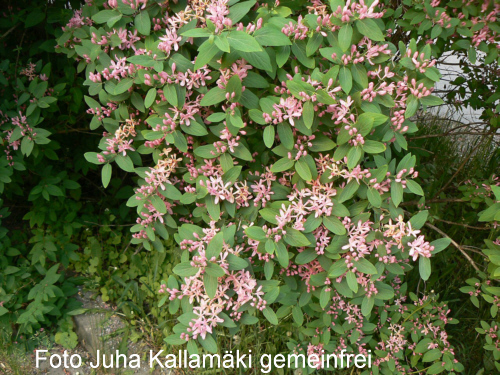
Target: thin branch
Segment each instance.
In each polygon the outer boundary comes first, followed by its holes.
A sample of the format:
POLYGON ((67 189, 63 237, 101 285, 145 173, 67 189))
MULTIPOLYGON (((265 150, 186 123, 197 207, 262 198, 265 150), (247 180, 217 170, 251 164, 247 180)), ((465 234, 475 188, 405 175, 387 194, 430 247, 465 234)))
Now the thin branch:
POLYGON ((56 132, 56 134, 63 134, 75 132, 92 135, 99 135, 101 134, 84 131, 89 129, 87 128, 78 129, 69 127, 69 129, 67 129, 61 130, 56 132))
POLYGON ((17 46, 17 56, 15 66, 15 72, 14 70, 15 77, 16 82, 17 80, 17 75, 19 59, 20 57, 21 47, 23 43, 24 38, 26 31, 25 29, 22 35, 19 46, 17 46))
POLYGON ((480 251, 481 250, 480 248, 476 248, 472 246, 470 246, 462 245, 462 248, 466 250, 471 251, 480 255, 486 259, 488 258, 485 254, 480 251), (477 250, 478 249, 480 250, 477 250))
POLYGON ((19 23, 16 24, 3 34, 0 38, 0 40, 4 39, 7 36, 16 28, 21 24, 19 23))
POLYGON ((447 136, 466 135, 487 135, 492 133, 490 132, 458 132, 454 133, 450 132, 445 132, 447 133, 437 134, 431 134, 413 137, 409 138, 409 140, 423 139, 430 138, 434 138, 447 136))
POLYGON ((476 146, 472 149, 468 156, 465 158, 456 171, 452 177, 448 181, 434 196, 434 198, 436 197, 447 188, 459 173, 465 166, 467 163, 472 157, 476 151, 482 144, 482 142, 478 142, 476 146))
POLYGON ((455 225, 464 227, 472 229, 483 230, 489 230, 492 228, 483 227, 479 227, 468 225, 466 224, 449 221, 437 218, 434 218, 435 220, 452 225, 455 225))
POLYGON ((425 226, 429 227, 443 236, 449 238, 454 247, 455 247, 460 251, 473 267, 477 272, 480 272, 480 270, 473 260, 460 245, 445 233, 435 226, 429 223, 426 223, 425 226))
POLYGON ((413 146, 408 146, 408 148, 417 149, 421 150, 433 155, 436 153, 433 152, 428 150, 421 147, 413 146))
MULTIPOLYGON (((426 205, 428 203, 463 203, 468 202, 458 198, 445 198, 443 199, 430 199, 425 201, 426 205)), ((420 204, 420 202, 415 200, 416 201, 411 201, 403 202, 398 206, 412 206, 420 204)))
POLYGON ((86 223, 91 224, 102 227, 121 227, 132 226, 136 224, 101 224, 89 221, 83 221, 86 223))

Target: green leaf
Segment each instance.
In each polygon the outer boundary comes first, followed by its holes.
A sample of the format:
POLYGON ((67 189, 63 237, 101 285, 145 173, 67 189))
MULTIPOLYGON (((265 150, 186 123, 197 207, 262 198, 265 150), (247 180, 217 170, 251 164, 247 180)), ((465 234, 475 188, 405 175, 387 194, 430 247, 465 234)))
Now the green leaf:
POLYGON ((321 135, 316 135, 315 139, 311 141, 310 141, 312 145, 309 148, 310 151, 317 152, 321 152, 333 150, 336 145, 334 141, 331 140, 331 139, 321 135))
POLYGON ((29 156, 33 150, 34 146, 34 142, 31 140, 27 136, 23 138, 21 142, 21 151, 23 155, 29 156))
POLYGON ((378 273, 378 272, 375 266, 368 260, 364 258, 361 258, 358 260, 353 261, 354 266, 356 267, 358 271, 366 274, 373 275, 378 273))
POLYGON ((369 140, 365 140, 365 142, 362 146, 363 151, 370 154, 375 154, 383 152, 386 150, 386 146, 382 143, 377 141, 369 140))
POLYGON ((313 33, 312 37, 308 39, 306 47, 306 55, 309 56, 313 55, 318 49, 323 41, 323 37, 320 33, 317 32, 313 33))
POLYGON ((353 179, 343 188, 341 193, 340 194, 338 199, 339 203, 342 203, 353 197, 353 196, 357 191, 359 187, 359 184, 353 179))
POLYGON ((364 296, 361 306, 361 311, 363 315, 364 316, 368 316, 371 312, 373 308, 375 299, 372 295, 371 297, 364 296))
POLYGON ((210 299, 214 298, 216 294, 218 285, 218 278, 214 276, 212 276, 207 273, 206 272, 203 276, 203 280, 205 291, 207 295, 210 299))
POLYGON ((275 136, 275 129, 273 125, 269 125, 264 129, 263 136, 264 143, 267 148, 271 148, 274 142, 275 136))
POLYGON ((300 177, 306 181, 308 181, 312 180, 312 175, 308 165, 304 158, 300 158, 295 164, 295 168, 300 177))
POLYGON ((226 99, 225 98, 226 91, 218 87, 214 87, 204 95, 200 102, 200 105, 206 107, 212 106, 221 102, 226 99))
POLYGON ((135 170, 132 159, 127 155, 126 157, 120 154, 116 156, 115 161, 119 167, 123 170, 127 172, 135 172, 135 170))
POLYGON ((323 217, 323 223, 326 228, 332 232, 337 235, 342 235, 346 234, 346 229, 345 227, 339 219, 334 216, 330 216, 326 217, 323 217))
MULTIPOLYGON (((204 340, 201 336, 198 336, 198 341, 207 352, 212 353, 217 353, 218 351, 217 343, 211 334, 207 334, 204 340)), ((184 339, 184 343, 185 345, 185 341, 184 339)))
POLYGON ((214 41, 214 42, 221 51, 229 53, 231 52, 229 42, 227 38, 227 34, 223 33, 224 34, 216 35, 214 41))
POLYGON ((448 247, 451 243, 451 238, 447 237, 445 237, 431 242, 430 245, 434 247, 434 249, 432 252, 433 255, 438 253, 442 251, 448 247))
POLYGON ((246 33, 247 32, 235 30, 230 32, 228 36, 228 40, 231 47, 238 51, 245 52, 255 52, 262 51, 262 48, 255 38, 246 33))
POLYGON ((287 123, 281 123, 277 125, 278 134, 279 138, 283 146, 289 150, 292 150, 295 142, 294 141, 294 137, 293 132, 291 126, 287 123))
POLYGON ((278 325, 278 319, 275 313, 270 307, 267 307, 263 310, 262 311, 263 313, 266 318, 270 323, 274 325, 278 325))
POLYGON ((233 254, 228 254, 227 258, 226 259, 229 265, 228 269, 230 270, 228 271, 238 271, 244 269, 249 265, 247 261, 244 259, 240 257, 233 254))
POLYGON ((396 207, 400 204, 403 198, 403 188, 401 183, 400 182, 392 181, 391 184, 391 197, 393 202, 396 207))
POLYGON ((55 335, 55 342, 65 348, 70 349, 74 349, 78 344, 78 337, 76 333, 71 331, 69 332, 57 332, 55 335))
POLYGON ((431 271, 431 263, 429 258, 420 255, 419 260, 419 272, 421 277, 425 282, 430 277, 431 271))
POLYGON ((299 265, 301 265, 309 263, 318 257, 318 255, 315 250, 311 248, 312 249, 307 249, 299 253, 295 259, 295 263, 299 265))
POLYGON ((196 275, 199 271, 199 268, 191 266, 191 262, 183 262, 178 264, 174 267, 172 271, 177 275, 181 276, 182 277, 187 277, 196 275))
POLYGON ((184 133, 196 136, 203 136, 208 134, 208 132, 204 124, 191 120, 190 125, 181 124, 181 129, 182 129, 184 133))
POLYGON ((410 220, 410 223, 413 229, 421 229, 424 225, 427 220, 428 216, 428 210, 423 210, 425 211, 421 211, 415 215, 414 214, 410 220))
POLYGON ((350 289, 355 293, 357 293, 358 289, 358 285, 357 281, 356 276, 353 271, 349 271, 348 273, 347 271, 346 277, 347 283, 350 289))
POLYGON ((221 252, 223 247, 224 241, 223 232, 219 232, 211 239, 206 249, 206 256, 208 260, 210 260, 214 257, 217 258, 221 252))
POLYGON ((207 28, 195 28, 183 32, 182 31, 181 36, 189 38, 192 37, 194 38, 199 37, 208 37, 214 34, 207 28))
POLYGON ((359 32, 370 39, 376 41, 385 41, 384 35, 381 30, 377 24, 373 19, 369 18, 363 18, 365 19, 355 21, 355 25, 359 32))
POLYGON ((496 216, 499 211, 500 213, 500 203, 495 203, 489 207, 485 210, 481 212, 478 221, 483 222, 489 222, 494 221, 496 216))
POLYGON ((206 268, 205 267, 205 272, 211 276, 216 277, 221 277, 225 275, 226 274, 223 268, 217 264, 212 262, 208 262, 206 268))
POLYGON ((104 23, 109 21, 107 20, 118 18, 116 17, 121 17, 121 13, 116 10, 102 10, 92 16, 92 20, 99 24, 104 23))
POLYGON ((367 197, 370 203, 371 204, 375 207, 380 208, 382 203, 381 196, 380 194, 376 189, 369 187, 367 191, 367 197))
POLYGON ((281 266, 285 268, 289 266, 289 255, 285 245, 281 242, 276 243, 276 254, 279 262, 281 266))
MULTIPOLYGON (((254 52, 245 52, 241 51, 240 54, 242 58, 246 60, 249 64, 258 69, 259 69, 271 72, 273 71, 273 66, 270 59, 269 54, 264 50, 260 51, 254 52)), ((248 92, 246 90, 244 94, 248 92)))
POLYGON ((424 196, 425 195, 424 192, 419 184, 413 180, 409 179, 406 180, 406 185, 409 190, 413 193, 420 196, 424 196))
POLYGON ((291 228, 286 230, 286 233, 284 237, 285 242, 292 246, 301 247, 305 246, 310 245, 310 241, 299 231, 291 228))
POLYGON ((252 155, 248 149, 241 143, 234 149, 234 153, 230 151, 231 154, 240 159, 248 161, 252 161, 253 159, 252 155))
POLYGON ((266 234, 262 228, 257 226, 251 226, 245 229, 245 234, 250 238, 258 241, 263 242, 267 240, 267 238, 266 234))
POLYGON ((355 146, 350 149, 347 156, 347 167, 352 170, 352 169, 358 165, 363 154, 362 152, 362 148, 359 146, 355 146))
POLYGON ((437 360, 441 358, 442 354, 440 349, 436 348, 425 353, 422 359, 424 363, 425 362, 432 362, 437 360))
POLYGON ((260 29, 255 31, 254 36, 260 45, 265 46, 284 46, 292 44, 287 36, 281 32, 281 30, 276 27, 272 25, 266 25, 260 29))
POLYGON ((64 194, 61 189, 58 186, 50 184, 45 188, 49 195, 56 196, 64 196, 64 194))
POLYGON ((294 320, 298 327, 301 327, 304 321, 304 315, 299 305, 295 305, 292 309, 292 316, 294 320))
POLYGON ((134 106, 135 108, 144 113, 145 112, 145 108, 143 99, 140 94, 134 91, 131 96, 131 102, 134 106))
POLYGON ((344 259, 342 259, 336 262, 335 262, 329 270, 328 277, 332 278, 336 278, 344 274, 347 270, 347 266, 344 259))
POLYGON ((352 28, 349 24, 345 24, 339 31, 339 39, 338 37, 340 47, 344 52, 351 48, 351 42, 353 33, 353 29, 352 28))
POLYGON ((293 43, 291 48, 293 53, 297 58, 299 62, 307 68, 312 69, 316 68, 315 67, 315 59, 311 57, 308 57, 306 53, 306 43, 300 40, 293 43))
POLYGON ((417 99, 414 95, 410 95, 408 100, 407 101, 407 107, 405 113, 405 118, 408 118, 414 115, 416 112, 419 106, 419 99, 417 99))
POLYGON ((351 71, 345 66, 340 69, 339 74, 339 80, 342 90, 348 95, 352 88, 352 76, 351 71))
POLYGON ((205 198, 205 202, 208 212, 209 215, 213 220, 218 221, 220 217, 220 205, 219 203, 215 203, 215 199, 213 196, 207 195, 205 198))
POLYGON ((164 201, 158 195, 154 195, 150 197, 151 204, 153 205, 153 206, 159 213, 166 214, 167 212, 166 206, 164 201))
POLYGON ((111 179, 112 172, 112 168, 111 164, 107 163, 109 164, 105 164, 102 169, 102 183, 105 189, 108 186, 111 179))
MULTIPOLYGON (((25 23, 25 27, 28 28, 36 25, 43 21, 45 18, 45 13, 40 10, 35 8, 35 10, 30 13, 29 13, 24 22, 25 23)), ((30 8, 26 8, 24 9, 28 9, 30 8)))
POLYGON ((147 108, 151 107, 153 104, 156 98, 157 91, 156 88, 151 88, 148 92, 145 98, 144 102, 144 106, 147 108))
POLYGON ((289 159, 286 157, 280 159, 275 163, 271 166, 271 172, 275 173, 284 171, 288 170, 294 166, 295 162, 294 160, 289 159))
POLYGON ((195 61, 194 70, 197 70, 208 64, 217 54, 220 51, 216 44, 210 41, 211 40, 207 40, 202 43, 198 49, 198 53, 195 61))
POLYGON ((442 365, 442 362, 437 362, 428 368, 426 374, 429 375, 433 375, 438 374, 444 371, 445 371, 446 367, 442 365))
POLYGON ((367 88, 369 83, 366 69, 360 64, 355 64, 351 66, 351 71, 354 81, 355 81, 360 84, 362 88, 367 88))
POLYGON ((302 113, 305 126, 309 129, 312 127, 314 119, 314 105, 312 101, 308 101, 304 104, 303 108, 303 112, 302 113))
MULTIPOLYGON (((133 85, 134 83, 132 78, 125 78, 121 80, 111 89, 111 90, 110 94, 114 95, 118 95, 124 93, 130 89, 133 85)), ((109 92, 107 88, 106 90, 109 92)))
POLYGON ((430 95, 429 96, 425 96, 421 98, 420 97, 420 101, 423 105, 432 106, 437 106, 441 105, 445 103, 442 99, 436 96, 430 95))
POLYGON ((156 61, 151 56, 147 55, 135 55, 130 57, 129 58, 128 56, 127 61, 134 64, 139 65, 146 67, 152 67, 155 63, 156 61))
POLYGON ((231 77, 227 83, 226 88, 226 92, 229 93, 230 97, 231 97, 230 101, 234 102, 238 102, 241 97, 242 91, 242 83, 238 75, 236 74, 231 77), (234 93, 234 98, 230 96, 234 93))
POLYGON ((238 22, 246 15, 247 15, 256 2, 256 0, 249 0, 251 1, 247 1, 239 2, 233 5, 229 8, 229 13, 227 17, 232 20, 233 25, 234 25, 238 22))
POLYGON ((140 34, 145 35, 150 35, 151 25, 150 17, 148 11, 146 10, 142 10, 139 14, 134 17, 134 23, 136 28, 140 34))
POLYGON ((177 85, 169 84, 168 84, 163 87, 164 94, 168 102, 169 103, 175 107, 177 107, 180 105, 179 100, 177 94, 178 90, 177 89, 177 85))

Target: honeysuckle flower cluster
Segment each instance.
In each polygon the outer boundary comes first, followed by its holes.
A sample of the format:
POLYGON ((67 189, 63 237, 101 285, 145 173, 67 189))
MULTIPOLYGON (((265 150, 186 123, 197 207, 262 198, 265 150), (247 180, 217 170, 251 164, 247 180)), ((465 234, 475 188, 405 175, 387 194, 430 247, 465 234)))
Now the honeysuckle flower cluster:
POLYGON ((60 41, 59 50, 75 57, 85 69, 89 94, 85 99, 93 116, 91 129, 105 128, 99 151, 86 156, 103 167, 103 183, 108 184, 115 167, 137 175, 137 187, 126 205, 137 208, 137 223, 132 227, 133 242, 150 251, 168 251, 182 256, 158 292, 169 295, 168 313, 178 314, 179 323, 166 343, 217 351, 217 333, 226 328, 237 334, 243 324, 294 322, 288 346, 291 351, 310 353, 346 351, 354 353, 377 351, 376 367, 382 374, 409 373, 424 369, 423 362, 406 360, 411 350, 432 336, 436 338, 424 351, 443 349, 432 361, 450 372, 460 371, 442 326, 437 330, 430 322, 436 317, 423 313, 441 306, 432 298, 416 307, 407 301, 405 274, 417 265, 424 281, 431 275, 430 258, 449 244, 446 240, 429 241, 420 230, 428 214, 425 210, 407 221, 401 203, 407 198, 424 195, 417 181, 416 158, 408 150, 404 135, 418 130, 410 119, 422 105, 434 105, 442 102, 431 93, 438 78, 430 45, 420 46, 416 40, 396 46, 385 39, 385 7, 377 1, 333 1, 328 5, 316 0, 299 11, 268 2, 189 1, 185 4, 119 0, 84 8, 74 19, 92 20, 92 28, 84 22, 71 22, 60 41), (418 319, 418 333, 408 325, 418 319))

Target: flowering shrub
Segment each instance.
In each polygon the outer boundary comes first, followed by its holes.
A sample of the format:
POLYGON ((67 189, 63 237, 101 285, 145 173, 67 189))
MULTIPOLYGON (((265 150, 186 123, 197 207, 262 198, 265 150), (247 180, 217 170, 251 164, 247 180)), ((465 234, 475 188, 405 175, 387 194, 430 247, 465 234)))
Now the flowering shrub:
MULTIPOLYGON (((442 100, 431 93, 440 76, 433 58, 444 51, 414 38, 396 45, 388 39, 396 27, 403 31, 417 23, 407 12, 398 27, 389 18, 400 16, 379 1, 291 3, 244 1, 182 1, 169 3, 143 0, 93 1, 76 11, 58 39, 59 51, 79 61, 78 70, 85 70, 89 96, 85 96, 92 129, 104 128, 98 151, 85 154, 88 161, 102 166, 102 184, 107 187, 116 168, 136 175, 137 187, 126 205, 138 208, 133 243, 152 251, 164 252, 165 245, 181 249, 182 258, 160 290, 171 314, 178 314, 179 323, 165 342, 174 345, 186 344, 190 352, 196 352, 199 343, 206 351, 217 352, 217 333, 224 329, 235 335, 243 325, 260 324, 265 318, 271 325, 293 319, 293 328, 288 346, 291 352, 336 353, 343 349, 355 353, 375 353, 373 373, 452 372, 464 369, 456 359, 444 328, 449 310, 433 296, 408 300, 406 274, 416 267, 424 281, 431 275, 431 256, 447 248, 449 238, 429 242, 420 231, 428 216, 424 210, 407 220, 400 204, 408 197, 425 195, 417 182, 416 159, 409 151, 405 135, 418 131, 411 118, 419 108, 442 104, 442 100)), ((475 18, 456 23, 444 12, 422 11, 440 4, 428 1, 415 7, 421 24, 416 34, 431 33, 429 41, 449 39, 479 21, 475 18)), ((487 45, 495 38, 496 30, 484 25, 482 34, 472 34, 475 43, 487 45)))

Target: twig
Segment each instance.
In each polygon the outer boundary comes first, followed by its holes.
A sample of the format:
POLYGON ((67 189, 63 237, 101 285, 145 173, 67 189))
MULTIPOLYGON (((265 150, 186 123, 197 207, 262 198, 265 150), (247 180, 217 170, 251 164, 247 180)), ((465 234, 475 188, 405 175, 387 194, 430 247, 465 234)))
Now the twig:
POLYGON ((443 236, 449 238, 451 242, 464 256, 470 263, 477 272, 480 272, 480 270, 473 260, 465 251, 460 245, 445 233, 438 228, 432 224, 426 222, 425 226, 429 227, 443 236))
POLYGON ((20 43, 18 47, 17 48, 17 56, 15 66, 15 72, 14 70, 15 77, 16 82, 17 80, 17 73, 19 60, 21 49, 21 48, 24 38, 26 31, 27 30, 25 30, 22 35, 20 43))
POLYGON ((485 135, 492 134, 489 132, 455 132, 457 133, 450 132, 452 133, 448 132, 447 133, 437 134, 431 134, 413 137, 409 138, 409 140, 423 139, 430 138, 434 138, 447 136, 466 135, 485 135))
POLYGON ((15 28, 21 24, 19 23, 16 24, 3 34, 0 38, 0 40, 1 40, 11 33, 15 28))
POLYGON ((472 246, 462 245, 462 248, 480 255, 487 259, 488 258, 485 254, 480 251, 481 250, 480 248, 476 248, 472 246), (478 249, 480 250, 475 250, 478 249))
POLYGON ((136 250, 133 255, 137 255, 140 251, 144 247, 142 243, 141 244, 136 250))
POLYGON ((489 230, 492 228, 482 227, 470 226, 470 225, 459 223, 445 220, 437 218, 434 218, 434 219, 448 224, 461 226, 472 229, 483 230, 489 230))
POLYGON ((409 148, 418 149, 424 151, 433 155, 436 153, 433 152, 420 147, 413 146, 409 146, 409 148))
POLYGON ((119 227, 132 226, 136 224, 101 224, 93 222, 87 221, 85 221, 83 222, 95 225, 102 227, 119 227))
MULTIPOLYGON (((425 201, 425 204, 430 203, 463 203, 468 202, 458 198, 445 198, 443 199, 430 199, 425 201)), ((403 202, 398 206, 411 206, 420 204, 420 202, 415 200, 416 201, 411 201, 403 202)))
POLYGON ((472 157, 476 151, 482 144, 482 142, 478 142, 476 146, 473 148, 469 154, 463 161, 458 168, 454 174, 448 181, 434 196, 434 198, 436 197, 447 188, 464 167, 467 163, 472 157))

